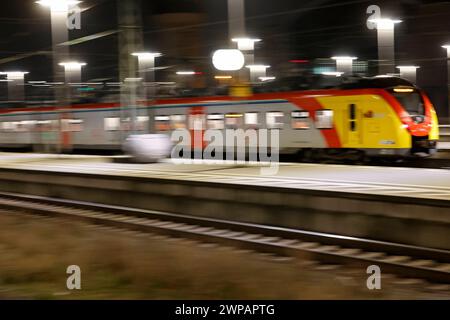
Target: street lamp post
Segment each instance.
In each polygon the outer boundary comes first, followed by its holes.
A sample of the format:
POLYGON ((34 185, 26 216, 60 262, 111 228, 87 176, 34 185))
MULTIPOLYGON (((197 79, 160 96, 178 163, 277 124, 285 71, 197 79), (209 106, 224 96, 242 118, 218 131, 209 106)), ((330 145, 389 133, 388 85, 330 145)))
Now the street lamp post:
MULTIPOLYGON (((67 22, 69 10, 71 7, 79 4, 83 1, 71 0, 41 0, 35 2, 50 9, 51 17, 52 46, 53 58, 53 78, 55 83, 62 82, 64 78, 64 74, 59 67, 59 63, 69 58, 69 53, 68 46, 62 45, 68 41, 68 29, 67 22)), ((68 88, 65 86, 55 88, 55 97, 58 102, 64 104, 68 104, 70 101, 68 95, 68 88)), ((63 136, 61 121, 59 121, 58 130, 60 138, 55 142, 58 154, 62 150, 63 136)), ((49 140, 43 138, 43 144, 47 146, 53 143, 49 140)))
POLYGON ((410 81, 415 84, 416 84, 417 80, 417 69, 421 68, 418 66, 399 66, 397 67, 400 71, 400 77, 404 78, 410 81))
POLYGON ((237 43, 238 50, 242 51, 243 52, 246 59, 246 63, 250 65, 254 64, 254 56, 255 44, 261 41, 261 39, 245 38, 233 38, 232 41, 236 43, 237 43))
MULTIPOLYGON (((81 81, 82 79, 81 75, 82 67, 86 66, 87 64, 83 62, 74 61, 60 62, 59 66, 64 68, 66 95, 67 100, 71 102, 71 97, 72 93, 71 86, 76 86, 81 85, 81 81)), ((63 150, 70 151, 72 147, 71 140, 72 140, 71 133, 70 124, 69 120, 66 119, 70 117, 70 115, 65 113, 61 115, 60 124, 60 141, 58 145, 58 152, 61 152, 63 150)))
MULTIPOLYGON (((49 8, 51 15, 52 44, 53 48, 53 77, 55 82, 61 82, 64 77, 58 65, 61 61, 65 61, 69 56, 68 46, 60 45, 68 41, 68 32, 67 21, 69 10, 72 6, 79 5, 82 1, 70 0, 39 0, 41 1, 36 1, 36 3, 49 8)), ((56 100, 67 103, 68 97, 66 96, 64 88, 56 91, 56 100)))
POLYGON ((65 75, 65 79, 66 83, 80 83, 81 81, 81 73, 82 67, 86 66, 87 64, 83 62, 74 61, 71 61, 67 62, 62 62, 58 65, 64 67, 65 75))
MULTIPOLYGON (((155 97, 155 59, 162 56, 162 53, 152 52, 136 52, 131 55, 138 58, 138 70, 140 77, 142 80, 142 96, 143 100, 147 102, 149 99, 153 101, 155 97)), ((152 106, 150 106, 148 114, 149 119, 148 126, 149 133, 153 133, 155 129, 154 122, 154 117, 155 115, 152 106)), ((134 97, 131 105, 133 106, 131 122, 132 120, 133 132, 136 128, 137 115, 136 104, 136 98, 134 97)))
POLYGON ((246 34, 245 17, 245 0, 228 0, 228 11, 229 39, 232 39, 236 37, 240 37, 246 34))
POLYGON ((340 73, 348 74, 352 74, 353 72, 353 61, 357 59, 356 57, 344 56, 337 56, 331 58, 336 61, 336 71, 340 73))
POLYGON ((25 100, 24 85, 24 81, 25 75, 29 73, 27 72, 18 71, 15 71, 11 72, 0 72, 0 75, 6 75, 6 79, 8 83, 8 99, 9 101, 20 102, 24 102, 25 100))
POLYGON ((447 45, 443 45, 442 48, 446 49, 447 53, 447 90, 447 94, 448 108, 450 108, 450 44, 445 44, 447 45))
POLYGON ((143 81, 144 86, 143 95, 144 100, 150 99, 154 99, 154 92, 155 70, 155 59, 162 56, 162 53, 150 52, 136 52, 131 55, 138 58, 138 72, 143 81), (145 85, 150 85, 150 90, 147 90, 145 85))
POLYGON ((71 92, 70 88, 71 84, 74 84, 81 83, 81 75, 82 67, 86 66, 87 64, 83 62, 73 61, 70 61, 66 62, 62 62, 58 65, 64 67, 64 71, 66 87, 67 88, 66 97, 70 102, 71 99, 71 92))
POLYGON ((377 27, 378 45, 378 54, 379 66, 378 71, 380 75, 388 74, 395 72, 395 25, 402 22, 401 20, 395 20, 387 18, 381 18, 377 19, 372 19, 368 21, 374 23, 375 23, 377 27))
MULTIPOLYGON (((261 41, 261 39, 247 38, 243 37, 241 38, 233 38, 232 41, 236 43, 237 43, 238 50, 240 50, 244 55, 245 59, 245 63, 249 65, 254 65, 255 61, 255 57, 254 52, 256 43, 261 41)), ((241 75, 241 81, 248 81, 248 74, 247 74, 243 72, 241 75)), ((252 83, 253 81, 250 74, 250 79, 252 83)))
POLYGON ((248 65, 246 66, 250 71, 250 81, 253 83, 259 82, 257 81, 261 78, 267 77, 266 76, 267 74, 266 73, 267 69, 271 67, 267 65, 248 65))

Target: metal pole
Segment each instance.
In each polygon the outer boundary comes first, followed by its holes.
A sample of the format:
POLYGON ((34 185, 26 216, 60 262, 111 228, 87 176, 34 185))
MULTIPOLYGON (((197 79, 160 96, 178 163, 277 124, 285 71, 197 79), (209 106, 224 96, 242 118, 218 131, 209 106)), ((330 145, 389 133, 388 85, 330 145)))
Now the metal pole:
POLYGON ((417 80, 417 69, 419 69, 419 67, 415 66, 399 66, 398 68, 400 71, 400 76, 410 81, 414 84, 416 84, 417 80))
POLYGON ((237 38, 238 37, 242 37, 246 35, 245 14, 245 4, 244 0, 228 0, 228 10, 229 32, 229 39, 237 38))
POLYGON ((10 101, 23 103, 25 101, 24 86, 24 78, 26 73, 24 72, 9 72, 11 73, 6 73, 6 75, 8 82, 8 100, 10 101))
MULTIPOLYGON (((64 71, 58 64, 68 59, 69 55, 69 47, 61 44, 68 42, 68 31, 66 23, 67 19, 68 11, 59 11, 51 10, 52 37, 53 51, 53 79, 55 83, 60 82, 64 82, 65 78, 64 71)), ((55 92, 55 98, 60 104, 65 104, 69 103, 67 94, 68 92, 67 83, 62 87, 56 87, 55 92)))
MULTIPOLYGON (((131 56, 132 53, 141 51, 143 46, 142 22, 141 11, 141 0, 117 0, 119 28, 119 77, 125 84, 121 89, 121 124, 123 118, 130 118, 132 131, 135 131, 137 113, 136 106, 137 102, 136 91, 136 85, 135 81, 125 81, 127 79, 136 78, 136 63, 135 58, 131 56)), ((121 130, 121 140, 123 142, 127 134, 121 130)))
POLYGON ((447 53, 447 113, 450 117, 450 45, 444 45, 443 48, 446 49, 447 53))
POLYGON ((393 73, 395 73, 395 25, 402 22, 400 20, 396 20, 385 18, 380 18, 378 19, 369 20, 369 21, 375 23, 377 27, 378 46, 379 74, 382 75, 393 73))
POLYGON ((395 73, 395 52, 394 45, 395 41, 394 34, 394 28, 390 29, 382 29, 378 28, 378 45, 379 67, 379 74, 384 74, 395 73))
MULTIPOLYGON (((64 105, 69 104, 68 89, 68 85, 64 80, 64 71, 59 65, 59 63, 67 59, 69 55, 68 46, 62 46, 61 44, 68 41, 67 17, 68 11, 58 11, 51 9, 52 38, 53 52, 53 78, 55 83, 61 82, 65 84, 61 86, 55 86, 55 99, 59 104, 64 105)), ((49 141, 44 141, 44 144, 49 144, 44 148, 48 149, 52 142, 51 140, 57 140, 53 141, 56 147, 56 153, 61 153, 62 149, 61 141, 62 131, 61 119, 58 119, 58 124, 57 131, 58 136, 49 141)), ((50 138, 50 133, 46 135, 50 138)))
POLYGON ((155 115, 154 108, 153 108, 155 96, 155 56, 150 58, 140 58, 140 67, 143 71, 144 95, 144 101, 150 101, 148 115, 149 119, 148 124, 148 133, 154 133, 155 129, 154 123, 155 115))

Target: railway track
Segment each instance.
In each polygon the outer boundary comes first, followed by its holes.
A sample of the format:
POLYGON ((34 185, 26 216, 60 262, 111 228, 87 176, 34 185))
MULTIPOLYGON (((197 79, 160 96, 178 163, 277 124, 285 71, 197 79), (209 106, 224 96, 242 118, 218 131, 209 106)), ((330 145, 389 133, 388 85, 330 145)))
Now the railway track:
POLYGON ((411 246, 321 233, 259 225, 203 218, 137 209, 42 197, 5 193, 0 193, 0 208, 18 212, 70 219, 107 226, 174 237, 192 239, 208 243, 214 243, 253 250, 259 252, 314 260, 324 264, 352 265, 366 267, 370 265, 378 265, 384 274, 394 274, 402 277, 427 280, 433 283, 450 284, 450 251, 411 246))

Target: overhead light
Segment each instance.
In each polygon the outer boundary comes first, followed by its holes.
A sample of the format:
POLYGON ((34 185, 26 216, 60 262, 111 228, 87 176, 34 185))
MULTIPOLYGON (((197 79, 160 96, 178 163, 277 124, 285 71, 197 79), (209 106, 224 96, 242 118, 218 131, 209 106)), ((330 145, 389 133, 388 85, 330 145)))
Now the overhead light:
POLYGON ((322 72, 322 75, 328 76, 332 76, 339 77, 343 75, 345 73, 343 72, 322 72))
POLYGON ((357 57, 345 56, 335 56, 331 58, 331 59, 335 60, 346 61, 350 60, 349 61, 357 60, 358 59, 357 57))
POLYGON ((155 52, 136 52, 131 54, 131 55, 137 57, 141 59, 153 59, 157 57, 161 57, 162 55, 161 53, 155 52))
POLYGON ((415 70, 420 68, 420 66, 397 66, 396 68, 400 69, 401 70, 415 70))
POLYGON ((239 70, 243 68, 245 64, 245 58, 243 54, 240 50, 232 49, 221 49, 214 52, 213 57, 213 64, 216 69, 222 71, 235 71, 239 70))
POLYGON ((45 81, 28 81, 29 84, 44 84, 47 82, 45 81))
POLYGON ((377 29, 384 30, 394 29, 395 24, 401 23, 402 21, 397 19, 383 18, 380 18, 376 19, 372 19, 368 20, 369 22, 374 23, 377 25, 377 29))
POLYGON ((243 38, 233 38, 232 41, 237 43, 238 45, 238 49, 244 51, 249 51, 254 50, 254 44, 261 41, 261 39, 251 38, 241 37, 243 38))
POLYGON ((141 78, 125 78, 125 80, 123 81, 128 82, 136 82, 144 80, 141 78))
POLYGON ((232 79, 233 77, 229 75, 225 75, 221 76, 215 76, 214 78, 218 80, 225 80, 232 79))
POLYGON ((394 88, 394 90, 393 88, 394 92, 399 93, 411 93, 415 91, 414 89, 410 88, 394 88))
POLYGON ((201 72, 189 71, 179 71, 175 73, 178 75, 198 75, 202 74, 201 72))
POLYGON ((10 75, 14 76, 19 75, 25 75, 30 73, 28 72, 15 71, 12 71, 8 72, 0 72, 0 75, 5 75, 10 76, 10 75))
POLYGON ((6 75, 8 80, 23 80, 25 75, 29 74, 29 72, 13 71, 9 71, 11 72, 0 72, 0 75, 6 75))
POLYGON ((41 1, 36 1, 34 2, 43 6, 48 7, 54 12, 64 12, 68 11, 71 6, 75 6, 81 3, 83 1, 69 0, 39 0, 41 1))
POLYGON ((446 49, 450 49, 450 44, 446 45, 443 45, 442 48, 446 49))
POLYGON ((82 67, 87 65, 86 63, 82 62, 72 61, 68 61, 70 62, 63 62, 58 64, 63 67, 64 67, 66 71, 77 71, 81 69, 82 67))
POLYGON ((371 19, 368 21, 374 23, 378 24, 387 23, 392 23, 397 24, 402 22, 402 20, 397 19, 383 18, 380 18, 376 19, 371 19))
POLYGON ((276 77, 270 76, 266 77, 259 77, 259 81, 260 80, 263 82, 271 81, 276 80, 276 77))
POLYGON ((244 38, 233 38, 232 41, 235 42, 253 42, 253 43, 262 41, 261 39, 253 38, 248 38, 242 37, 244 38))
POLYGON ((246 67, 250 69, 251 70, 256 71, 260 70, 263 71, 271 67, 268 65, 247 65, 246 67))

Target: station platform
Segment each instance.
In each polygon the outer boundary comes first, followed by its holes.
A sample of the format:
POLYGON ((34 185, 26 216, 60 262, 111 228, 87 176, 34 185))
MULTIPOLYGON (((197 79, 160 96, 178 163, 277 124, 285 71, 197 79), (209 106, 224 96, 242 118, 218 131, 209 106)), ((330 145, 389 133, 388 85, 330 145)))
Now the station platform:
POLYGON ((262 224, 320 232, 450 250, 450 170, 440 169, 292 163, 278 163, 278 172, 273 175, 262 175, 261 167, 267 168, 268 164, 260 163, 240 164, 233 162, 192 161, 188 164, 181 161, 167 160, 152 164, 120 163, 121 157, 29 154, 0 154, 0 192, 15 193, 126 207, 240 222, 262 224))
POLYGON ((240 164, 230 161, 217 162, 204 160, 192 160, 189 165, 180 160, 164 160, 158 163, 151 164, 113 163, 113 157, 66 155, 0 153, 0 168, 8 168, 73 173, 80 173, 178 180, 183 181, 197 181, 241 185, 251 185, 281 188, 332 191, 336 192, 369 194, 428 199, 450 200, 450 170, 414 168, 343 165, 292 163, 279 163, 278 173, 274 175, 261 175, 261 167, 267 167, 266 164, 254 163, 240 164))

